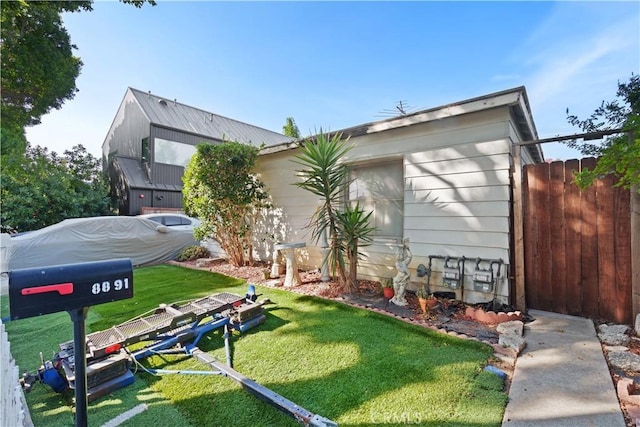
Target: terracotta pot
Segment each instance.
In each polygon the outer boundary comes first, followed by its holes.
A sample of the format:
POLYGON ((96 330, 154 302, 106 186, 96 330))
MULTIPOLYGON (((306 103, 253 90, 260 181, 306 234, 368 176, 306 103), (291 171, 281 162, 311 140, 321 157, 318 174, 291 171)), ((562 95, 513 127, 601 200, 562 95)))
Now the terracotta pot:
POLYGON ((394 289, 389 287, 384 287, 383 290, 383 296, 388 299, 394 298, 393 297, 395 293, 394 289))
POLYGON ((438 304, 438 300, 434 298, 430 298, 426 300, 426 304, 428 308, 432 308, 436 306, 438 304))
POLYGON ((425 298, 418 298, 418 301, 421 309, 425 314, 427 311, 427 299, 425 298))

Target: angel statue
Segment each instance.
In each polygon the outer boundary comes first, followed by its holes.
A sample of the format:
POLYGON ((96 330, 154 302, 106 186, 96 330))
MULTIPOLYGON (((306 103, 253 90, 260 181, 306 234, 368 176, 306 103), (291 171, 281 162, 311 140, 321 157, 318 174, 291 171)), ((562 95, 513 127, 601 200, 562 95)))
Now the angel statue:
POLYGON ((394 296, 390 301, 399 306, 407 306, 407 301, 404 296, 406 287, 410 278, 409 268, 408 267, 412 259, 412 254, 409 245, 409 238, 403 239, 401 244, 394 245, 396 252, 396 260, 395 265, 397 272, 396 276, 393 278, 394 296))

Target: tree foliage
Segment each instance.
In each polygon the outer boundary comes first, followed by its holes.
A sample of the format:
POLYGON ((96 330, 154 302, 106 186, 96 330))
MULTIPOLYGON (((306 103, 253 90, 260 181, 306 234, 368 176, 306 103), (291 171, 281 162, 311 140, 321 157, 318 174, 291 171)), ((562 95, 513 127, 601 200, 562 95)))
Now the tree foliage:
POLYGON ((3 230, 25 231, 38 229, 70 218, 108 215, 112 213, 108 188, 101 170, 101 161, 86 151, 82 144, 66 151, 62 157, 44 148, 27 146, 25 154, 15 153, 3 154, 1 170, 2 180, 0 205, 3 230))
POLYGON ((617 99, 608 102, 602 101, 601 105, 588 118, 580 120, 576 115, 570 115, 567 108, 567 119, 569 123, 580 128, 585 132, 593 132, 616 129, 623 129, 624 134, 607 137, 600 143, 573 140, 566 143, 586 155, 600 157, 596 166, 593 170, 586 169, 575 174, 576 183, 582 188, 588 187, 599 177, 612 173, 616 175, 619 180, 616 185, 629 188, 640 184, 640 76, 632 75, 629 81, 625 83, 618 82, 617 99))
POLYGON ((218 241, 227 254, 230 263, 235 266, 240 266, 253 263, 252 252, 252 242, 253 228, 262 208, 269 207, 269 196, 262 183, 252 171, 258 156, 259 148, 238 142, 226 141, 220 144, 200 144, 185 171, 183 178, 183 204, 188 214, 198 217, 201 221, 201 225, 196 231, 196 238, 212 238, 218 241))
MULTIPOLYGON (((24 135, 24 127, 40 123, 41 117, 52 109, 59 109, 65 101, 73 99, 78 90, 75 83, 82 66, 81 60, 72 53, 76 48, 62 22, 61 14, 66 13, 92 10, 92 1, 37 1, 20 0, 2 2, 0 12, 0 37, 2 41, 0 45, 1 77, 1 101, 2 127, 8 132, 24 135)), ((122 0, 139 8, 144 4, 145 0, 122 0)), ((155 4, 154 0, 148 3, 155 4)))
POLYGON ((292 117, 288 117, 287 116, 285 125, 283 127, 283 134, 290 137, 295 138, 300 138, 300 133, 295 121, 292 117))
POLYGON ((295 183, 298 187, 308 191, 320 198, 320 204, 310 219, 309 227, 316 242, 327 232, 330 242, 328 262, 332 273, 348 291, 354 291, 357 287, 357 271, 358 245, 363 246, 371 242, 374 229, 368 225, 371 213, 367 214, 357 205, 353 207, 347 205, 342 211, 338 208, 343 205, 343 199, 348 182, 348 166, 340 160, 353 148, 342 140, 342 134, 327 135, 321 131, 313 140, 307 140, 302 147, 300 154, 296 156, 294 162, 302 166, 297 172, 302 181, 295 183), (349 278, 345 275, 345 258, 350 261, 349 278))

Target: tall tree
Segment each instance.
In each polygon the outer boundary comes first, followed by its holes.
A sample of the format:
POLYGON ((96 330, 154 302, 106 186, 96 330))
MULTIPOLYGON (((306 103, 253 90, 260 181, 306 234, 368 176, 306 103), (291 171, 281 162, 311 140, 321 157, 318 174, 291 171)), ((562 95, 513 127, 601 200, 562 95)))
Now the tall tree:
POLYGON ((283 127, 283 134, 290 137, 296 138, 300 138, 300 133, 295 121, 292 117, 287 117, 286 120, 285 124, 283 127))
POLYGON ((585 155, 600 157, 596 166, 593 170, 584 170, 576 174, 575 178, 578 185, 583 188, 589 186, 600 176, 613 173, 619 178, 618 185, 628 188, 640 185, 640 76, 633 74, 627 83, 618 82, 617 99, 607 102, 603 101, 590 117, 581 120, 576 115, 570 115, 567 108, 567 119, 569 123, 580 128, 585 132, 593 132, 616 129, 623 129, 624 134, 607 137, 600 143, 595 143, 588 141, 570 141, 566 144, 577 149, 585 155))
POLYGON ((108 215, 112 214, 111 201, 108 195, 108 188, 101 169, 101 161, 86 151, 82 144, 66 151, 62 157, 44 148, 27 146, 25 154, 11 153, 2 155, 2 186, 0 190, 0 215, 3 230, 27 231, 41 228, 69 218, 108 215))
POLYGON ((264 187, 264 183, 257 178, 253 170, 260 148, 237 142, 224 142, 220 144, 201 144, 197 146, 197 152, 192 157, 183 176, 183 194, 185 211, 201 219, 201 226, 196 229, 196 238, 214 238, 227 254, 229 262, 236 267, 253 263, 252 252, 252 238, 254 225, 261 209, 269 206, 269 197, 264 187))
MULTIPOLYGON (((5 132, 24 137, 24 127, 40 123, 41 116, 53 109, 59 109, 65 101, 73 99, 78 90, 75 83, 82 66, 81 60, 72 53, 76 46, 71 43, 70 37, 62 22, 61 14, 67 12, 91 11, 93 1, 39 1, 19 0, 0 2, 0 19, 1 103, 2 127, 5 132)), ((146 0, 120 0, 140 8, 146 0)), ((151 5, 156 1, 150 0, 151 5)))

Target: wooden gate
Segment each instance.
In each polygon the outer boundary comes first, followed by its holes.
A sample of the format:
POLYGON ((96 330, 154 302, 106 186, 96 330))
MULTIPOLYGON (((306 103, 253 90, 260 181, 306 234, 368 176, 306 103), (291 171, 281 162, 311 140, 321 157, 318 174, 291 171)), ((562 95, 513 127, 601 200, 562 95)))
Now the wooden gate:
POLYGON ((573 183, 573 171, 585 167, 592 169, 597 161, 593 158, 547 163, 525 166, 523 173, 524 237, 525 279, 527 305, 531 308, 623 323, 632 323, 631 249, 630 228, 630 191, 617 187, 613 187, 614 181, 611 176, 598 180, 596 184, 582 191, 573 183))

